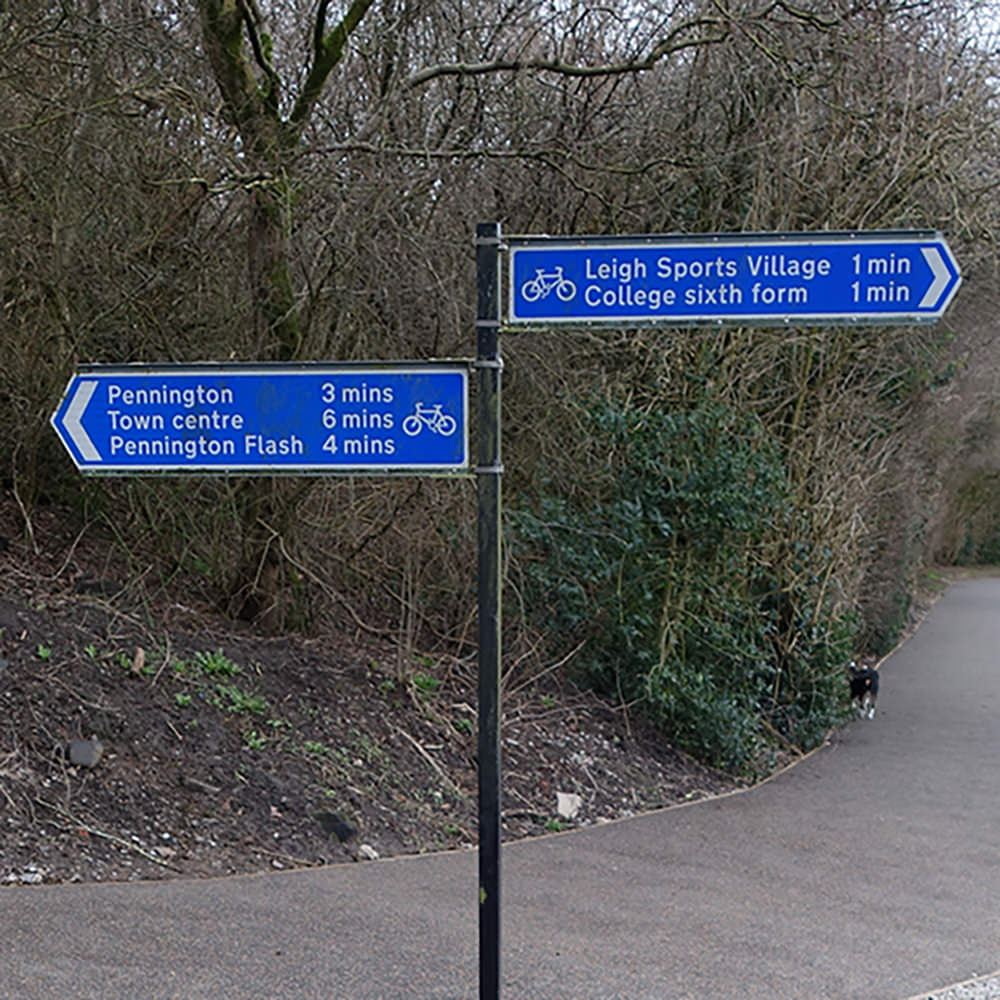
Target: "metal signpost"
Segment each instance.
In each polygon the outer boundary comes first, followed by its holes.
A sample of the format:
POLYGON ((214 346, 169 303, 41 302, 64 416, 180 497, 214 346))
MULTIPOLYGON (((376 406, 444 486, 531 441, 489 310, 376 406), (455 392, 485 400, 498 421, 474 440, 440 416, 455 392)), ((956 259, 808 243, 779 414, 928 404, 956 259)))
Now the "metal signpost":
POLYGON ((143 473, 337 474, 392 473, 443 474, 468 470, 468 362, 401 365, 303 365, 87 366, 73 376, 51 423, 78 468, 86 474, 143 473))
POLYGON ((501 569, 501 330, 599 325, 616 328, 735 325, 914 324, 933 322, 943 314, 961 282, 958 267, 941 234, 932 231, 555 238, 540 236, 502 237, 499 223, 480 223, 476 229, 477 303, 475 361, 287 365, 87 366, 72 378, 51 423, 79 470, 94 474, 181 473, 222 474, 476 474, 478 497, 479 734, 479 886, 480 1000, 499 1000, 501 990, 500 875, 501 807, 500 701, 501 569), (477 466, 468 468, 468 369, 478 372, 477 466), (501 310, 500 253, 508 254, 506 308, 501 310))
POLYGON ((933 322, 943 314, 961 281, 956 262, 940 233, 925 231, 793 234, 726 234, 697 236, 597 237, 574 239, 509 237, 508 323, 512 326, 536 326, 601 324, 612 327, 710 325, 916 324, 933 322))
POLYGON ((470 368, 478 371, 478 528, 479 686, 480 996, 500 997, 500 726, 500 401, 498 225, 488 225, 477 231, 478 297, 476 360, 420 363, 295 364, 85 365, 72 377, 50 422, 79 471, 89 474, 281 474, 345 475, 372 474, 468 475, 469 467, 468 377, 470 368))
POLYGON ((499 347, 499 280, 500 226, 494 222, 477 225, 476 238, 477 280, 477 350, 479 419, 478 439, 478 673, 479 862, 480 1000, 499 1000, 501 988, 500 877, 501 806, 500 693, 501 669, 501 604, 502 582, 501 559, 501 382, 502 364, 499 347))
MULTIPOLYGON (((498 223, 477 228, 480 356, 501 361, 495 331, 599 326, 621 328, 738 325, 907 325, 933 322, 943 314, 961 282, 957 263, 939 232, 909 231, 795 234, 724 234, 681 236, 501 237, 498 223), (495 303, 499 253, 507 254, 505 305, 502 317, 495 303)), ((499 479, 488 493, 480 480, 480 1000, 498 1000, 500 993, 500 940, 499 875, 500 802, 498 597, 484 608, 483 569, 488 566, 499 592, 499 546, 488 525, 499 519, 499 479)), ((499 397, 487 404, 482 396, 480 424, 495 403, 496 465, 499 457, 499 397)), ((490 451, 480 442, 480 462, 488 463, 490 451)))

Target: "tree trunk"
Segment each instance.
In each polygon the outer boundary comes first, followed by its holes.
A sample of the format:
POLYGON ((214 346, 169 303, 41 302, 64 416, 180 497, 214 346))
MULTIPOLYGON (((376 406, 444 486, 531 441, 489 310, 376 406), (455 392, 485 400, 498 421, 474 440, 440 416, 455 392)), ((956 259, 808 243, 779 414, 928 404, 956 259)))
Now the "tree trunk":
POLYGON ((249 192, 248 265, 258 344, 262 345, 265 359, 279 361, 291 361, 299 358, 302 338, 298 317, 289 261, 289 224, 287 206, 290 196, 288 182, 281 180, 265 187, 256 187, 249 192))

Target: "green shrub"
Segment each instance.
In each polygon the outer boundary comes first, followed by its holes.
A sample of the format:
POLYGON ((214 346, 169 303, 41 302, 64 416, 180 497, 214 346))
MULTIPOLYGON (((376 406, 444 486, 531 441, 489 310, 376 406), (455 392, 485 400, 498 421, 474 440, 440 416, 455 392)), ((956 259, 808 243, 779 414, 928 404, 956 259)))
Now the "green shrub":
POLYGON ((523 502, 511 516, 512 547, 520 567, 529 615, 559 643, 568 647, 587 640, 579 671, 586 683, 629 702, 637 702, 673 742, 713 764, 735 770, 751 770, 773 739, 811 745, 821 738, 840 710, 843 686, 842 665, 850 655, 851 623, 827 623, 822 615, 824 554, 795 539, 795 521, 780 446, 766 434, 760 422, 710 399, 685 413, 635 412, 603 400, 589 408, 595 449, 611 455, 599 496, 575 503, 550 491, 533 503, 523 502))

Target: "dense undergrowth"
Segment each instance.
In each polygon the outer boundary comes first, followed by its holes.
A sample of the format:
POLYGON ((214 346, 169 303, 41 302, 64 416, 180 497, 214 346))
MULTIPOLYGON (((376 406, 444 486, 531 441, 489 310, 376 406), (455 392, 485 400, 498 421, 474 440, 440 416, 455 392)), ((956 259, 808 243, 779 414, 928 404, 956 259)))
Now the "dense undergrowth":
POLYGON ((584 506, 550 494, 520 507, 511 518, 517 545, 523 546, 523 587, 535 626, 559 637, 562 654, 583 643, 576 665, 581 676, 599 689, 638 706, 683 748, 728 769, 751 770, 774 740, 810 749, 836 720, 843 708, 843 667, 854 647, 857 622, 832 610, 823 597, 823 568, 829 556, 794 538, 796 513, 780 448, 757 420, 710 401, 686 413, 630 412, 605 400, 589 407, 593 438, 611 454, 603 497, 584 506))

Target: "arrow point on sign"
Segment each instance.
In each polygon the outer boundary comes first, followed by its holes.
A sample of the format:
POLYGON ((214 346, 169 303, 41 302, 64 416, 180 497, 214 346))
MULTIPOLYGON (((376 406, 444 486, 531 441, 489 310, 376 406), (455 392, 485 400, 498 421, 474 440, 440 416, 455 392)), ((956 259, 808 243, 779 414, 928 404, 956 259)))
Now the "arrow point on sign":
POLYGON ((63 425, 69 437, 78 450, 85 461, 93 462, 101 460, 101 455, 86 432, 82 424, 82 417, 98 385, 97 381, 91 380, 81 381, 68 406, 63 420, 63 425))
POLYGON ((935 307, 951 278, 951 274, 939 250, 935 247, 923 247, 922 252, 934 276, 933 280, 918 306, 923 309, 935 307))

